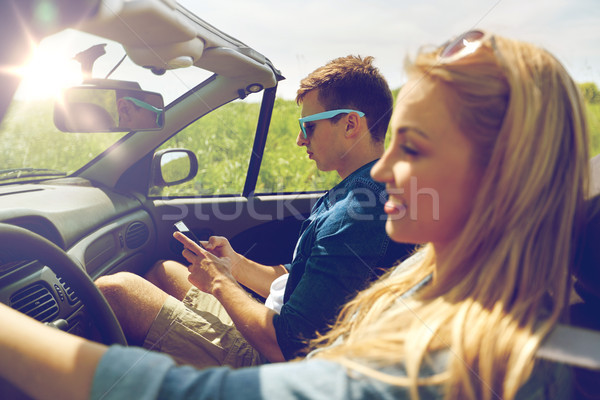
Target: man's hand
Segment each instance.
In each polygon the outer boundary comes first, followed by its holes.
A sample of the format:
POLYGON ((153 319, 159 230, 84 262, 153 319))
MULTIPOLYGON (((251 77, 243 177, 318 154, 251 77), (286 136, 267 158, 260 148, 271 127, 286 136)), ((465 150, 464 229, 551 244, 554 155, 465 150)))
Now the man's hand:
MULTIPOLYGON (((232 273, 233 265, 232 261, 227 255, 236 254, 225 238, 213 237, 207 242, 202 243, 208 250, 203 249, 196 243, 179 232, 175 232, 173 237, 184 245, 183 255, 191 264, 189 268, 190 273, 188 280, 201 291, 212 294, 223 306, 240 332, 252 346, 265 356, 272 362, 286 361, 279 347, 273 322, 274 311, 253 299, 237 282, 232 273)), ((267 274, 258 276, 266 276, 269 283, 272 281, 271 276, 277 274, 281 268, 287 273, 284 268, 262 266, 253 262, 249 266, 256 271, 269 271, 272 275, 267 274)), ((247 264, 248 258, 238 255, 243 262, 239 264, 247 264)))
POLYGON ((215 285, 231 283, 238 285, 232 273, 232 263, 230 258, 226 256, 218 257, 217 254, 221 255, 235 253, 225 238, 217 238, 211 241, 203 243, 209 251, 203 249, 196 243, 179 232, 175 232, 173 237, 184 245, 184 249, 182 254, 190 264, 189 269, 190 274, 188 280, 200 290, 207 293, 214 294, 215 285), (211 251, 216 253, 214 255, 211 251))
POLYGON ((208 241, 203 241, 202 244, 208 251, 220 258, 227 257, 231 262, 231 269, 235 277, 236 269, 239 269, 244 262, 245 258, 234 250, 227 239, 221 236, 211 236, 208 241))

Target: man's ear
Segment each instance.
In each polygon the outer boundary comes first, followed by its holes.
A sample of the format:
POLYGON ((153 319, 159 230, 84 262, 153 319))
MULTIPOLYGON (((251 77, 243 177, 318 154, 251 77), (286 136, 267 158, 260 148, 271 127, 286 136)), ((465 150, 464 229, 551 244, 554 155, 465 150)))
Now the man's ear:
POLYGON ((121 98, 120 97, 117 101, 117 108, 120 120, 123 122, 130 122, 132 117, 132 110, 133 104, 128 100, 121 98))
POLYGON ((346 119, 346 126, 345 137, 349 138, 353 137, 357 137, 361 132, 365 130, 364 126, 366 119, 361 118, 357 113, 353 112, 349 113, 346 119))

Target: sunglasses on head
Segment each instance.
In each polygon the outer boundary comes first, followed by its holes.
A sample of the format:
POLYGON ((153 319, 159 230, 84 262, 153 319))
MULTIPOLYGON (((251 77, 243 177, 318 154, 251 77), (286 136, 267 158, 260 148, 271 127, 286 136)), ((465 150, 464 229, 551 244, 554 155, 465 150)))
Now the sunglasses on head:
POLYGON ((305 123, 315 121, 329 119, 334 117, 340 114, 346 113, 357 113, 361 117, 365 116, 364 112, 359 111, 350 109, 336 109, 315 114, 305 117, 299 119, 300 127, 303 133, 304 138, 307 139, 308 137, 306 130, 305 123))
POLYGON ((440 61, 452 61, 466 56, 475 52, 488 38, 493 37, 485 32, 478 30, 472 30, 462 34, 456 38, 445 43, 441 48, 439 56, 440 61))

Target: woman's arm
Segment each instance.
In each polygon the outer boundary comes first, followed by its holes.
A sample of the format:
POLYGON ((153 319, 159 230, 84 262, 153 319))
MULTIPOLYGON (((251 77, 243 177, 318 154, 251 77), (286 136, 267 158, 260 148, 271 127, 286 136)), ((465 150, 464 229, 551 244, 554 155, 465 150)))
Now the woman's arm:
MULTIPOLYGON (((52 399, 125 399, 188 398, 200 399, 217 398, 227 400, 241 398, 259 400, 275 397, 282 400, 325 398, 333 400, 375 398, 406 399, 410 396, 404 387, 392 385, 364 375, 358 380, 359 373, 348 375, 346 368, 335 362, 314 359, 307 361, 269 364, 258 368, 243 368, 234 370, 225 367, 196 370, 188 366, 176 367, 168 356, 141 349, 112 346, 110 350, 106 347, 46 326, 0 303, 0 376, 20 388, 31 397, 39 400, 52 399)), ((391 367, 391 374, 404 373, 401 367, 391 367)))
POLYGON ((99 361, 106 350, 106 347, 46 326, 0 303, 0 375, 35 399, 89 399, 93 376, 99 361))

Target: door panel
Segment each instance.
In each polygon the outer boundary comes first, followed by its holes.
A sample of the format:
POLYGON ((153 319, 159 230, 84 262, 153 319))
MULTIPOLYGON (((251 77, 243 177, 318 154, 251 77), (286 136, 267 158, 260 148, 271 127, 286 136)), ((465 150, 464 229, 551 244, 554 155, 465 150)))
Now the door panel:
POLYGON ((176 259, 183 262, 181 254, 181 246, 172 236, 174 222, 183 219, 191 230, 203 241, 212 235, 224 236, 229 239, 235 250, 253 260, 269 265, 275 265, 291 262, 301 223, 309 214, 313 206, 322 193, 270 195, 266 196, 203 198, 183 198, 154 200, 148 207, 156 222, 158 242, 157 249, 160 258, 176 259))

